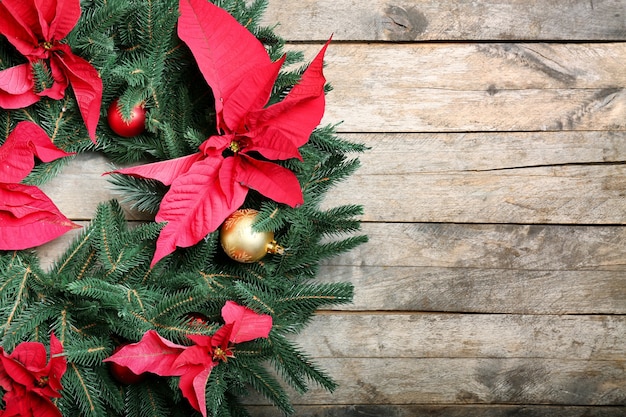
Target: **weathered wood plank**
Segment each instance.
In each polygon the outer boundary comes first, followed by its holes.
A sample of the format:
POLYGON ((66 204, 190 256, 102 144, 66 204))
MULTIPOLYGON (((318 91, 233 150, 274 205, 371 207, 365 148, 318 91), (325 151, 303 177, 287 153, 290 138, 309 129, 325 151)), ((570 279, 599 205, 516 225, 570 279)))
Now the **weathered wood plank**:
POLYGON ((362 164, 359 175, 417 174, 422 173, 439 173, 477 171, 492 171, 504 169, 557 165, 619 163, 626 161, 626 131, 570 131, 566 132, 509 132, 451 133, 392 133, 340 134, 345 139, 368 146, 368 151, 358 156, 362 164))
MULTIPOLYGON (((364 405, 357 404, 341 406, 327 405, 304 406, 306 405, 295 406, 295 415, 299 417, 447 417, 586 417, 626 417, 626 407, 618 406, 611 407, 603 406, 556 406, 524 405, 520 406, 512 405, 414 405, 398 404, 364 405)), ((254 417, 284 417, 275 407, 266 406, 252 406, 247 408, 254 417)))
MULTIPOLYGON (((491 171, 408 174, 392 172, 378 175, 352 175, 342 186, 328 195, 327 205, 359 204, 364 206, 363 221, 426 222, 558 224, 626 224, 626 165, 615 165, 582 165, 537 167, 491 171)), ((397 155, 397 161, 406 160, 408 165, 412 155, 397 155)))
MULTIPOLYGON (((600 44, 506 44, 337 44, 328 50, 326 76, 335 88, 328 98, 327 112, 322 122, 333 123, 344 120, 339 129, 346 132, 409 132, 587 130, 624 130, 626 107, 625 76, 622 68, 626 55, 626 43, 600 44)), ((306 51, 311 58, 319 45, 312 45, 306 51)))
POLYGON ((626 356, 626 347, 623 342, 626 331, 626 316, 587 316, 456 314, 426 313, 385 314, 367 313, 319 313, 308 326, 294 340, 312 356, 318 358, 513 358, 597 360, 623 360, 626 356))
MULTIPOLYGON (((315 387, 303 395, 292 393, 293 403, 302 405, 401 404, 512 404, 575 405, 626 405, 626 371, 624 361, 589 361, 538 359, 465 359, 427 358, 420 359, 368 358, 322 358, 316 362, 339 382, 339 388, 332 394, 315 387)), ((251 404, 265 404, 264 400, 252 397, 247 401, 251 404)))
POLYGON ((626 5, 620 0, 591 1, 545 0, 488 0, 477 2, 406 0, 395 2, 379 0, 270 0, 264 23, 271 25, 278 23, 277 33, 289 40, 305 41, 326 39, 332 32, 337 40, 373 41, 378 40, 406 41, 443 40, 601 40, 622 40, 626 38, 626 5))
POLYGON ((326 282, 352 282, 356 288, 353 303, 341 307, 341 309, 359 311, 416 311, 493 313, 506 314, 626 314, 626 275, 623 271, 582 271, 505 269, 440 267, 348 266, 324 266, 320 272, 320 279, 326 282))
POLYGON ((362 225, 363 232, 369 236, 369 243, 328 261, 327 265, 397 267, 417 267, 462 268, 543 271, 624 271, 626 267, 626 226, 572 226, 489 224, 476 225, 460 224, 416 224, 373 223, 362 225))

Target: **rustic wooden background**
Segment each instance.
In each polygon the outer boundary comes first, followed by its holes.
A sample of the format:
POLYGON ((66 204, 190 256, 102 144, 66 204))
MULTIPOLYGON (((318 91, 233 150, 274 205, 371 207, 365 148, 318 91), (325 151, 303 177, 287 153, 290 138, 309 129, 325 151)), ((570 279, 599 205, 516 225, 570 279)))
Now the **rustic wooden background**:
MULTIPOLYGON (((359 172, 330 195, 327 204, 360 203, 365 207, 363 228, 371 242, 324 265, 321 280, 353 282, 357 290, 354 303, 342 309, 322 312, 298 340, 341 385, 333 395, 314 387, 309 394, 292 396, 300 417, 391 416, 626 416, 626 37, 626 0, 271 0, 265 21, 282 23, 276 30, 310 59, 332 32, 335 40, 327 54, 327 78, 336 87, 329 97, 325 122, 340 123, 341 136, 370 146, 359 172)), ((43 188, 66 215, 87 222, 99 202, 114 197, 101 175, 109 166, 99 155, 82 155, 57 179, 43 188)), ((41 248, 43 263, 49 262, 66 246, 69 236, 41 248)), ((277 416, 273 407, 253 406, 256 417, 277 416)))

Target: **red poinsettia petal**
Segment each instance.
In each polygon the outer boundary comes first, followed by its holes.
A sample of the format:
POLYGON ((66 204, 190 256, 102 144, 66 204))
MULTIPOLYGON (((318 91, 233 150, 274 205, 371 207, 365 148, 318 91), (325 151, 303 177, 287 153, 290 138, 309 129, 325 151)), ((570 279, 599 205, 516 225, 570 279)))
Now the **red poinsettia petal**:
POLYGON ((185 351, 181 352, 173 363, 172 369, 176 369, 181 374, 186 373, 190 366, 195 366, 199 365, 206 366, 210 365, 213 361, 210 352, 210 347, 196 345, 188 347, 185 351))
POLYGON ((304 201, 301 187, 297 178, 293 172, 288 169, 271 162, 262 161, 251 158, 246 155, 240 155, 241 159, 237 180, 243 185, 259 192, 263 195, 277 202, 287 204, 292 207, 302 205, 304 201))
POLYGON ((0 411, 0 416, 7 417, 62 417, 61 413, 50 399, 40 396, 35 393, 28 391, 22 387, 15 385, 12 390, 6 393, 3 398, 5 405, 4 410, 0 411))
POLYGON ((47 353, 43 344, 38 342, 22 342, 16 346, 12 353, 9 357, 14 360, 19 362, 25 366, 30 372, 36 372, 44 369, 47 363, 47 353))
POLYGON ((260 314, 244 306, 242 306, 232 301, 227 301, 222 310, 222 316, 227 324, 232 323, 233 327, 228 340, 233 343, 239 343, 252 340, 258 338, 267 338, 272 326, 272 318, 270 315, 260 314))
POLYGON ((205 79, 213 91, 215 99, 215 109, 218 115, 218 128, 222 128, 220 117, 223 107, 222 103, 228 100, 245 75, 258 68, 263 68, 271 62, 269 57, 264 47, 251 33, 224 10, 204 0, 179 0, 180 16, 178 24, 178 36, 185 42, 192 52, 205 79))
POLYGON ((100 110, 103 86, 102 81, 97 70, 88 62, 82 58, 72 53, 68 45, 63 45, 64 49, 62 54, 55 53, 52 57, 51 61, 60 63, 65 69, 64 73, 68 78, 74 92, 83 119, 87 128, 91 140, 95 143, 95 134, 100 114, 100 110))
POLYGON ((223 108, 223 119, 226 126, 232 132, 239 132, 244 128, 245 120, 245 115, 251 110, 255 110, 262 109, 269 100, 273 87, 281 67, 285 59, 285 55, 279 60, 262 67, 253 68, 249 73, 245 74, 242 80, 232 92, 230 96, 224 99, 223 108))
POLYGON ((46 0, 35 0, 42 22, 42 28, 44 21, 48 29, 48 33, 43 33, 44 37, 47 41, 61 40, 67 36, 75 26, 79 19, 81 13, 80 4, 80 0, 58 0, 54 1, 46 0))
POLYGON ((192 164, 199 160, 204 156, 200 153, 194 154, 174 159, 136 166, 113 171, 105 174, 113 173, 129 175, 143 178, 156 180, 166 185, 171 185, 175 179, 188 171, 192 164))
POLYGON ((292 141, 291 135, 286 135, 284 131, 272 125, 267 125, 257 132, 251 132, 251 135, 255 135, 243 152, 248 153, 255 151, 267 158, 271 160, 285 160, 295 158, 302 160, 302 157, 296 145, 292 141))
POLYGON ((230 197, 226 196, 220 185, 218 173, 222 162, 221 158, 208 158, 195 162, 186 173, 176 178, 161 202, 159 211, 155 219, 159 222, 168 222, 162 230, 157 241, 157 248, 151 264, 153 265, 165 256, 173 252, 176 247, 188 247, 196 244, 208 234, 216 230, 228 215, 238 208, 243 202, 247 193, 247 189, 241 186, 233 188, 230 197))
POLYGON ((43 49, 38 46, 41 34, 37 12, 33 0, 4 0, 0 2, 0 34, 4 35, 11 44, 16 47, 19 52, 26 56, 31 56, 36 49, 43 49))
POLYGON ((139 342, 125 346, 117 352, 103 361, 106 362, 113 362, 127 367, 134 373, 138 375, 145 372, 150 372, 162 376, 172 376, 177 375, 173 365, 178 356, 188 348, 188 347, 176 344, 162 337, 155 330, 148 330, 139 342))
POLYGON ((40 100, 40 97, 33 92, 34 84, 32 74, 31 65, 27 63, 19 65, 0 71, 0 108, 9 109, 15 109, 24 108, 29 106, 40 100))
POLYGON ((212 370, 215 365, 211 365, 207 367, 196 367, 192 370, 182 375, 179 381, 179 387, 183 395, 194 409, 198 411, 205 417, 207 416, 205 390, 206 392, 206 386, 212 370))
POLYGON ((330 39, 324 46, 305 71, 299 83, 295 85, 284 100, 258 112, 250 114, 248 120, 250 125, 258 127, 269 123, 275 129, 281 131, 283 136, 291 141, 298 147, 307 142, 312 131, 320 122, 324 113, 325 103, 324 86, 326 81, 323 74, 323 61, 325 52, 330 42, 330 39))
MULTIPOLYGON (((26 388, 31 389, 34 385, 35 379, 33 375, 21 361, 11 355, 3 354, 0 358, 0 363, 4 371, 10 380, 10 385, 12 386, 18 384, 26 388)), ((42 353, 45 355, 45 348, 42 353)))
POLYGON ((189 334, 191 335, 186 336, 196 344, 196 345, 208 348, 210 349, 212 345, 211 340, 212 342, 212 336, 201 335, 195 334, 189 334))
POLYGON ((52 240, 72 229, 80 227, 72 222, 63 215, 49 198, 38 187, 19 184, 8 184, 0 183, 0 250, 20 250, 35 247, 52 240))
POLYGON ((213 157, 218 157, 222 155, 223 151, 227 149, 235 139, 237 135, 230 133, 222 135, 214 135, 210 137, 202 143, 199 147, 200 152, 206 156, 213 157))
POLYGON ((63 157, 73 155, 56 147, 42 128, 33 122, 27 121, 22 121, 16 125, 7 138, 4 144, 0 148, 0 179, 4 182, 19 182, 27 176, 34 166, 34 155, 44 162, 48 162, 63 157))
POLYGON ((211 343, 213 347, 218 347, 224 350, 228 349, 229 342, 231 338, 232 332, 233 334, 234 323, 227 322, 227 323, 218 329, 212 336, 211 343))
POLYGON ((67 362, 66 358, 63 354, 63 345, 55 335, 51 333, 50 348, 50 359, 46 371, 49 378, 48 383, 50 387, 57 392, 62 389, 61 380, 62 376, 65 374, 67 367, 67 362))

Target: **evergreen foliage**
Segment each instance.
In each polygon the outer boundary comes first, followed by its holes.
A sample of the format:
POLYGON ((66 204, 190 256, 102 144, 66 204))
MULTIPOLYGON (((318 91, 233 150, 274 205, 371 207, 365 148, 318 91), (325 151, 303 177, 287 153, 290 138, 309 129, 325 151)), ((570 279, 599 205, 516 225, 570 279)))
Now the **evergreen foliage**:
MULTIPOLYGON (((255 228, 273 231, 286 254, 266 256, 262 261, 250 264, 237 263, 226 257, 219 245, 219 232, 215 232, 193 247, 175 252, 150 269, 156 239, 163 225, 152 222, 129 225, 117 200, 100 204, 92 222, 75 239, 49 270, 43 270, 34 251, 0 252, 0 344, 9 353, 22 341, 48 341, 51 331, 62 341, 68 364, 57 406, 65 417, 144 416, 196 416, 177 388, 176 379, 149 375, 139 383, 126 385, 114 379, 104 361, 118 345, 137 342, 147 330, 156 330, 161 336, 180 344, 189 344, 188 334, 211 335, 220 325, 220 310, 226 301, 234 300, 274 319, 269 338, 238 344, 234 358, 213 368, 206 391, 209 416, 248 416, 240 400, 253 388, 286 414, 294 412, 280 378, 297 391, 304 392, 313 384, 332 391, 337 385, 290 337, 304 329, 318 309, 350 302, 354 293, 350 283, 320 283, 316 279, 321 261, 349 251, 367 240, 359 234, 361 206, 320 207, 326 192, 358 169, 358 159, 349 155, 365 151, 365 147, 337 138, 334 126, 324 126, 314 130, 309 142, 300 149, 304 161, 291 160, 282 163, 297 174, 304 192, 305 205, 294 209, 268 200, 252 191, 243 206, 259 210, 255 228), (201 326, 190 319, 199 313, 209 319, 201 326)), ((91 62, 99 70, 105 87, 96 146, 90 140, 72 94, 59 101, 46 98, 24 110, 0 110, 0 144, 19 120, 32 120, 41 125, 58 147, 71 152, 100 151, 118 165, 175 158, 198 151, 197 146, 215 131, 213 99, 188 50, 176 37, 178 0, 82 0, 82 18, 66 40, 75 52, 91 62), (118 97, 125 116, 139 102, 147 109, 147 132, 134 138, 118 137, 106 124, 106 107, 118 97)), ((267 0, 217 0, 213 2, 231 13, 264 43, 273 61, 283 55, 284 41, 270 28, 258 24, 267 0)), ((166 187, 157 182, 112 174, 111 181, 127 201, 140 210, 155 214, 166 187)), ((296 70, 280 72, 270 103, 282 100, 304 69, 302 53, 288 51, 286 63, 296 70)), ((39 185, 54 177, 67 162, 68 158, 37 166, 25 182, 39 185)), ((4 39, 0 39, 0 70, 21 62, 20 57, 4 39)), ((35 69, 36 82, 42 86, 51 81, 43 66, 35 69)))

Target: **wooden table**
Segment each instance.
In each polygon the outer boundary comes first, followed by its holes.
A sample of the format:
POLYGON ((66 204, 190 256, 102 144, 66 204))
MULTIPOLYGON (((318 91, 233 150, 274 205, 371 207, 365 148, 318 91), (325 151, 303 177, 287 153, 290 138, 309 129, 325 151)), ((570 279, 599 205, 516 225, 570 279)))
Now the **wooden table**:
MULTIPOLYGON (((292 396, 300 417, 392 416, 626 416, 626 33, 626 0, 406 0, 396 3, 380 0, 270 0, 266 23, 282 23, 276 30, 310 59, 332 33, 335 39, 327 54, 327 79, 333 84, 324 123, 338 123, 341 136, 372 147, 361 159, 363 168, 329 195, 328 206, 355 202, 364 206, 363 229, 370 237, 369 243, 324 265, 320 280, 353 282, 356 289, 354 303, 342 309, 323 311, 297 340, 341 385, 332 395, 314 387, 308 394, 292 396)), ((115 197, 100 174, 109 168, 100 155, 81 155, 56 180, 42 187, 68 217, 88 222, 99 202, 115 197)), ((45 263, 57 256, 71 235, 40 248, 45 263)), ((278 416, 276 409, 259 405, 252 408, 254 416, 278 416)))

